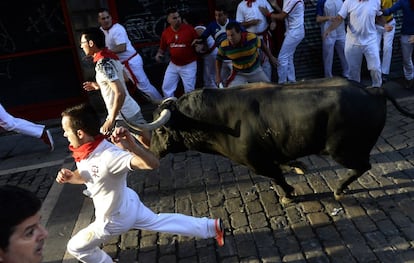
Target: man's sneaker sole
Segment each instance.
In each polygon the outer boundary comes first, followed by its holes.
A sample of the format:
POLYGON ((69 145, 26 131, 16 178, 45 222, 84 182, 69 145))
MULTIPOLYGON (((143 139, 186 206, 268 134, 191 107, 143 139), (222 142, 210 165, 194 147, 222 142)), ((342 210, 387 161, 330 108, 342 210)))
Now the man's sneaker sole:
POLYGON ((221 219, 216 219, 215 222, 215 228, 216 236, 215 238, 219 247, 223 247, 225 243, 224 236, 225 235, 224 230, 223 224, 221 219))

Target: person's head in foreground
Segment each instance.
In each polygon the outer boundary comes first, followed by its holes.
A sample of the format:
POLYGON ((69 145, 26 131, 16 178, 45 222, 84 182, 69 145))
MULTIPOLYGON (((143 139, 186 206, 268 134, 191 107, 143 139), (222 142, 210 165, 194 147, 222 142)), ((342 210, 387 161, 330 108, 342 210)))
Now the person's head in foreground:
POLYGON ((43 246, 48 234, 47 230, 40 224, 41 217, 40 213, 41 205, 41 200, 33 193, 20 187, 8 185, 0 186, 0 263, 38 263, 42 261, 43 255, 43 246))

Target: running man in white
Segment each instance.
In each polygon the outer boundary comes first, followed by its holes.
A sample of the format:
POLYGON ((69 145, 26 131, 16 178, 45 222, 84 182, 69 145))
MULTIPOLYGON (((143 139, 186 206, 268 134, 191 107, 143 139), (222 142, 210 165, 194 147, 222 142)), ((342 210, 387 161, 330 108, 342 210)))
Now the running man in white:
POLYGON ((370 72, 372 83, 372 87, 382 87, 381 69, 381 65, 377 40, 376 20, 379 20, 382 25, 384 25, 381 9, 381 5, 380 0, 346 0, 330 26, 326 30, 322 36, 325 38, 342 23, 345 18, 349 17, 346 36, 345 47, 345 56, 349 66, 349 79, 360 82, 361 67, 363 55, 366 59, 368 68, 370 72))
POLYGON ((277 69, 278 73, 278 84, 295 83, 296 79, 294 63, 294 54, 298 46, 305 36, 304 19, 304 9, 305 9, 303 0, 284 0, 282 10, 278 5, 276 1, 274 1, 273 6, 275 8, 275 12, 271 13, 265 8, 261 7, 260 10, 266 17, 269 17, 273 20, 285 21, 286 32, 281 49, 278 56, 278 60, 279 64, 277 69))
MULTIPOLYGON (((344 53, 346 31, 345 30, 345 24, 343 21, 334 31, 330 33, 328 37, 324 38, 322 41, 322 52, 324 64, 324 76, 328 78, 333 77, 332 73, 332 69, 334 54, 335 49, 339 59, 343 70, 342 77, 348 78, 349 74, 349 70, 347 62, 344 53)), ((321 29, 321 34, 323 34, 329 26, 338 13, 343 4, 343 0, 318 0, 316 8, 316 22, 320 23, 321 29)))
POLYGON ((205 238, 215 237, 219 246, 224 246, 224 232, 221 219, 198 218, 176 213, 164 213, 156 214, 143 204, 136 192, 127 186, 127 176, 130 171, 142 169, 155 169, 159 167, 159 160, 148 150, 136 143, 129 131, 123 127, 117 127, 111 136, 112 144, 100 133, 100 118, 90 104, 81 104, 65 110, 62 114, 62 126, 65 136, 68 140, 70 149, 76 162, 77 169, 72 171, 63 167, 58 173, 56 179, 57 183, 85 184, 94 204, 95 212, 95 221, 85 228, 81 230, 70 239, 67 245, 68 252, 82 262, 91 263, 113 263, 112 258, 98 247, 103 243, 113 237, 118 236, 132 229, 138 229, 205 238))
MULTIPOLYGON (((83 50, 85 55, 93 57, 93 61, 95 64, 95 76, 96 82, 92 81, 87 81, 83 83, 83 87, 87 92, 99 90, 105 104, 107 113, 106 119, 101 128, 102 134, 110 134, 115 126, 123 126, 127 127, 125 120, 137 125, 146 123, 141 111, 139 104, 130 96, 126 86, 124 72, 124 65, 121 63, 116 55, 105 47, 105 37, 103 32, 97 28, 90 28, 85 30, 81 33, 80 46, 83 50)), ((140 141, 144 145, 149 146, 150 138, 150 131, 141 131, 144 139, 140 141)))
POLYGON ((101 30, 104 32, 105 36, 106 47, 117 55, 127 70, 128 77, 134 84, 140 90, 147 96, 148 96, 150 101, 157 103, 163 98, 158 91, 150 82, 145 72, 144 71, 142 58, 132 45, 125 29, 121 24, 112 22, 112 18, 108 10, 103 8, 98 11, 98 21, 101 26, 101 30))

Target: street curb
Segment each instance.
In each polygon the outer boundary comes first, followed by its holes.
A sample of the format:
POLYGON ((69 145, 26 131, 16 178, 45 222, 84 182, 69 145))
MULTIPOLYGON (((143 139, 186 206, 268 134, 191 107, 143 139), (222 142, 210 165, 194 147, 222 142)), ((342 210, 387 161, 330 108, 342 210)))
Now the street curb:
MULTIPOLYGON (((50 234, 45 243, 43 254, 44 257, 42 262, 49 263, 60 263, 62 262, 66 252, 66 246, 73 233, 75 227, 78 223, 80 212, 84 202, 84 197, 81 193, 85 185, 58 184, 56 181, 49 191, 43 203, 42 210, 42 222, 50 234)), ((73 170, 75 165, 72 156, 68 156, 63 163, 62 168, 73 170)))
MULTIPOLYGON (((91 222, 91 220, 94 214, 94 208, 93 204, 92 199, 86 197, 83 203, 83 204, 76 222, 71 235, 72 236, 78 232, 82 229, 88 226, 91 222)), ((68 263, 78 263, 78 260, 77 260, 71 255, 66 251, 63 257, 63 261, 61 262, 68 263)))
MULTIPOLYGON (((45 199, 43 202, 41 210, 42 217, 41 221, 42 225, 46 226, 48 222, 54 208, 55 207, 61 193, 64 185, 56 182, 54 182, 45 199)), ((65 168, 70 169, 73 165, 73 158, 69 155, 64 161, 61 168, 65 168)))

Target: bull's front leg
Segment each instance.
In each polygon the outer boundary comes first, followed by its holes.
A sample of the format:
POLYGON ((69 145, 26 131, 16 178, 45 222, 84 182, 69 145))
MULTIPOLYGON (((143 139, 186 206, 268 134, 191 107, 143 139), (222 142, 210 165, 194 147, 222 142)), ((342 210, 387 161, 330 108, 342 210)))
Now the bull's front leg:
POLYGON ((271 162, 261 162, 261 163, 254 168, 255 172, 262 175, 273 179, 275 183, 279 186, 280 190, 278 194, 280 198, 280 202, 285 205, 290 203, 293 202, 293 198, 294 188, 286 182, 281 169, 278 165, 275 165, 271 162), (256 167, 259 167, 258 170, 256 167))
POLYGON ((349 169, 346 174, 346 178, 342 180, 337 188, 334 192, 334 196, 336 200, 340 200, 343 196, 344 194, 344 190, 353 182, 366 172, 366 170, 363 170, 349 169))
POLYGON ((280 193, 280 203, 284 205, 292 203, 294 200, 293 196, 294 190, 294 188, 286 182, 286 181, 282 174, 277 178, 274 178, 276 184, 280 187, 282 191, 280 193))

